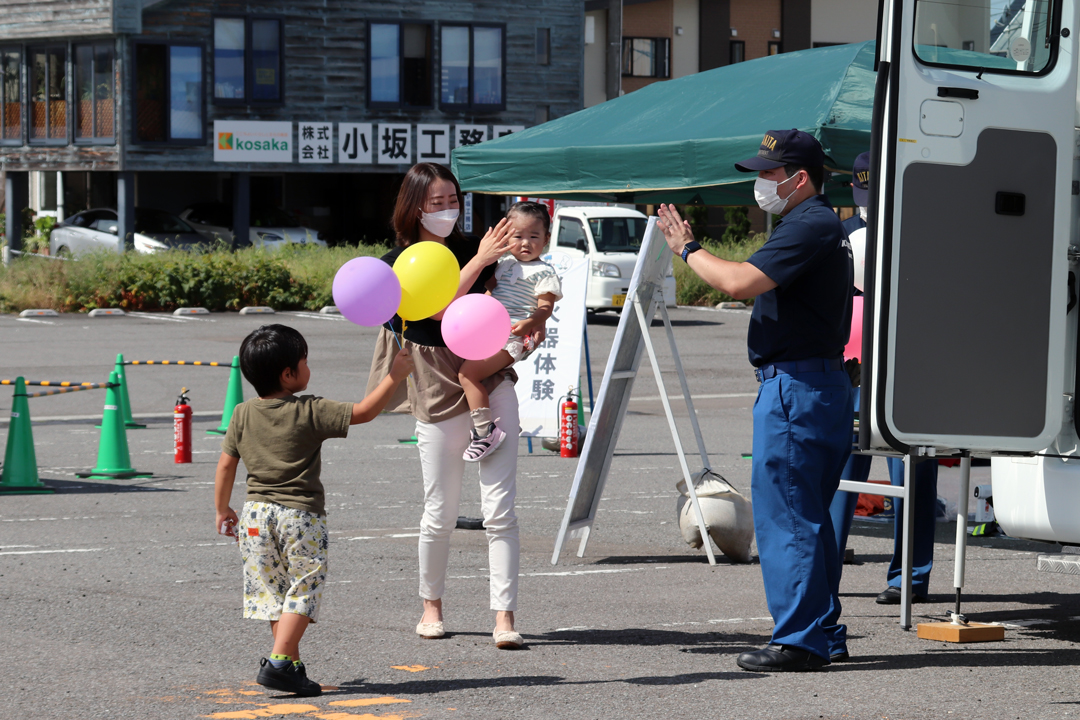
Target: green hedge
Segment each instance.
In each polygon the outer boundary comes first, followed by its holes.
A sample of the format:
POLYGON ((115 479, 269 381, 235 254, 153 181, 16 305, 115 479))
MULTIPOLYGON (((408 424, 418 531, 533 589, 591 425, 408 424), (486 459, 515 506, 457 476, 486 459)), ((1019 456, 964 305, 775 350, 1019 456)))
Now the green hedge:
POLYGON ((372 245, 325 248, 295 245, 273 252, 253 248, 235 252, 167 252, 151 255, 129 252, 121 255, 109 252, 94 253, 70 262, 22 257, 0 271, 0 311, 13 312, 32 307, 71 312, 103 307, 118 307, 130 310, 170 310, 180 307, 201 306, 213 311, 235 310, 247 305, 266 305, 279 309, 317 309, 332 303, 331 288, 334 275, 340 266, 356 256, 384 254, 387 246, 372 245))
MULTIPOLYGON (((130 310, 170 310, 180 307, 202 307, 214 311, 236 310, 247 305, 267 305, 281 310, 300 309, 315 310, 332 303, 331 282, 340 265, 357 256, 380 256, 388 250, 386 245, 343 246, 332 248, 292 245, 275 252, 249 248, 236 252, 168 252, 153 254, 99 252, 69 262, 30 257, 17 259, 7 268, 0 267, 0 312, 16 312, 29 308, 49 308, 64 312, 79 312, 101 307, 118 307, 130 310)), ((707 286, 677 257, 674 262, 678 305, 712 305, 732 298, 707 286)), ((722 243, 706 239, 702 244, 715 256, 742 262, 764 243, 764 235, 757 235, 744 242, 722 243)))

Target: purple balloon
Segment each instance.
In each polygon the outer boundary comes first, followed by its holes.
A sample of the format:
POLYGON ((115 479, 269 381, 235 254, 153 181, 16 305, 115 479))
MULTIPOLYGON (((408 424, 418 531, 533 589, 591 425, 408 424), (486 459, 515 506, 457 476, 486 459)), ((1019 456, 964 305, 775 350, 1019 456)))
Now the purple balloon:
POLYGON ((443 314, 441 329, 443 338, 448 348, 460 357, 469 360, 480 360, 493 356, 504 347, 510 335, 511 323, 508 312, 500 302, 491 296, 482 294, 467 294, 452 302, 443 314))
POLYGON ((401 301, 401 285, 391 266, 375 257, 359 257, 346 262, 337 272, 333 282, 332 291, 335 304, 344 317, 355 324, 371 327, 379 326, 391 319, 397 311, 401 301))

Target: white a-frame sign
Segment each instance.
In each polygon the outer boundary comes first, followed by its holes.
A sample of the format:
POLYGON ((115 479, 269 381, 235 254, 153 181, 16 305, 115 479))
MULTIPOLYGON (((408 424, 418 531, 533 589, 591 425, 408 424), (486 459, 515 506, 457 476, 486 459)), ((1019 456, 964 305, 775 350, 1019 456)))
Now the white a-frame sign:
POLYGON ((660 310, 703 465, 707 469, 709 461, 663 298, 662 284, 673 255, 656 226, 657 218, 650 216, 619 323, 575 474, 566 511, 556 541, 551 564, 557 563, 568 536, 581 537, 577 557, 583 555, 596 514, 641 358, 643 348, 647 350, 698 525, 711 564, 716 565, 716 561, 664 384, 649 331, 656 309, 660 310))

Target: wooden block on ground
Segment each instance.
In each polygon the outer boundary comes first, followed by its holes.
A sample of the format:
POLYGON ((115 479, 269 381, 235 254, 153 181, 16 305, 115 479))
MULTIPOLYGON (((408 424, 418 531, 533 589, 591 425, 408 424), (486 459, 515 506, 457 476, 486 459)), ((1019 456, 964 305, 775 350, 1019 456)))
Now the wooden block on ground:
POLYGON ((1005 632, 1003 626, 978 623, 973 622, 966 626, 956 625, 950 622, 936 622, 932 623, 918 623, 917 628, 917 636, 922 639, 959 643, 968 642, 999 641, 1004 640, 1005 632))

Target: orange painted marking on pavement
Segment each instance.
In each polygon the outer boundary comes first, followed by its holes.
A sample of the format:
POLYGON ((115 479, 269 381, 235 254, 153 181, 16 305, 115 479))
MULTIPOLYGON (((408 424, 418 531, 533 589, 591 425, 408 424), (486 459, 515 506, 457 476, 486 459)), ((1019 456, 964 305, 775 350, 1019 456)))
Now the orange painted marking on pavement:
POLYGON ((381 697, 377 698, 371 698, 334 701, 328 704, 332 706, 349 707, 356 707, 376 705, 403 703, 410 703, 412 700, 390 697, 381 697))
POLYGON ((211 695, 231 695, 234 691, 227 689, 219 689, 217 690, 206 691, 206 694, 211 695))
POLYGON ((206 717, 217 718, 224 720, 254 720, 258 718, 288 715, 301 715, 320 711, 317 706, 302 704, 277 704, 263 707, 259 709, 225 712, 213 713, 206 717))
POLYGON ((263 695, 264 693, 258 691, 246 690, 239 690, 238 693, 242 695, 246 695, 250 696, 257 695, 263 695))
POLYGON ((391 666, 392 669, 397 669, 406 671, 411 672, 420 672, 431 668, 420 665, 402 665, 400 666, 391 666))

